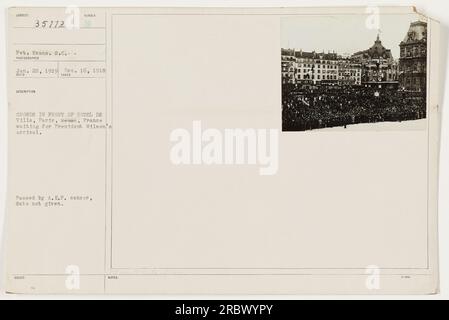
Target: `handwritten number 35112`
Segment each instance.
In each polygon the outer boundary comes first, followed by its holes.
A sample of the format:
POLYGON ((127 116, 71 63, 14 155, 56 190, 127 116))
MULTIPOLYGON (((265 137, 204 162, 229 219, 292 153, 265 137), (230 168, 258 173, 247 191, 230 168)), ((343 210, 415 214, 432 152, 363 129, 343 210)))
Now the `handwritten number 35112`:
POLYGON ((36 20, 35 23, 35 28, 49 29, 64 28, 65 24, 65 22, 61 20, 36 20))

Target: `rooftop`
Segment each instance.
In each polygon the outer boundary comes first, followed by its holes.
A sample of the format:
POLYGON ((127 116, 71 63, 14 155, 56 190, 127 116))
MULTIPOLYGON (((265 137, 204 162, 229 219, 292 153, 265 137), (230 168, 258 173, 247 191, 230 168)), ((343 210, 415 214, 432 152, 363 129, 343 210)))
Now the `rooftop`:
POLYGON ((401 43, 402 44, 412 43, 413 42, 426 41, 427 35, 427 22, 417 21, 412 23, 411 23, 408 31, 404 39, 401 43))
POLYGON ((353 57, 356 56, 360 56, 364 58, 377 59, 381 58, 386 59, 393 59, 390 49, 386 49, 382 44, 381 39, 380 41, 380 36, 378 33, 376 41, 374 42, 373 46, 366 50, 360 51, 354 54, 353 57))

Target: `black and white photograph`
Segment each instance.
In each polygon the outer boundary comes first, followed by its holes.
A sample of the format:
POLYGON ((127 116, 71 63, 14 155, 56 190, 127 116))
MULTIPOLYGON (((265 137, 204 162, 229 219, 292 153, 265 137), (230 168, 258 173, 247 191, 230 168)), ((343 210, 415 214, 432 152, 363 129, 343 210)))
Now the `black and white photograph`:
POLYGON ((303 312, 301 301, 322 300, 447 300, 449 296, 449 196, 449 118, 447 113, 449 88, 449 0, 384 0, 375 2, 350 0, 228 1, 218 0, 154 1, 106 0, 99 4, 82 0, 34 1, 4 0, 0 4, 0 158, 0 300, 155 300, 147 312, 151 319, 288 319, 303 312))
POLYGON ((400 129, 415 128, 425 128, 426 106, 427 22, 418 15, 379 15, 374 8, 370 14, 354 16, 325 16, 309 18, 285 17, 281 23, 282 113, 282 131, 302 131, 338 127, 346 129, 350 126, 358 125, 377 130, 394 123, 394 128, 400 129))

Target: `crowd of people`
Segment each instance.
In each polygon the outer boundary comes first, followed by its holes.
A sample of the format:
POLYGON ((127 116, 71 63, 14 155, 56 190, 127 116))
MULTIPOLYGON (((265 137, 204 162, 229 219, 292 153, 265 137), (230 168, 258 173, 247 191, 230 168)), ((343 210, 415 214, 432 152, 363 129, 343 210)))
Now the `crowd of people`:
POLYGON ((284 88, 282 105, 283 131, 302 131, 321 128, 352 125, 353 124, 381 122, 388 121, 401 121, 421 119, 426 117, 426 98, 424 93, 418 93, 406 92, 395 89, 383 89, 364 87, 326 87, 304 88, 298 89, 284 88))

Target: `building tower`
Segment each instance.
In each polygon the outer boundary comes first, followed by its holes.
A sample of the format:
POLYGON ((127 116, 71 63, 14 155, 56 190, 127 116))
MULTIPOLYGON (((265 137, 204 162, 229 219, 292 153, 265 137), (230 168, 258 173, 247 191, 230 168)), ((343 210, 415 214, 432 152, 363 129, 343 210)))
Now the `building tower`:
POLYGON ((427 23, 419 21, 411 23, 405 39, 400 44, 399 76, 400 88, 407 91, 424 92, 426 91, 426 75, 427 53, 427 23))
POLYGON ((362 84, 378 87, 380 86, 397 86, 397 65, 392 55, 391 50, 384 47, 380 39, 380 35, 378 34, 374 44, 367 50, 357 52, 352 55, 351 59, 361 64, 362 68, 362 84))

